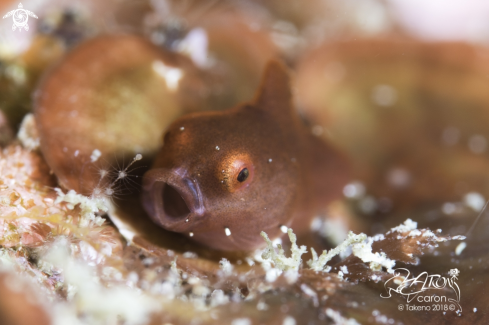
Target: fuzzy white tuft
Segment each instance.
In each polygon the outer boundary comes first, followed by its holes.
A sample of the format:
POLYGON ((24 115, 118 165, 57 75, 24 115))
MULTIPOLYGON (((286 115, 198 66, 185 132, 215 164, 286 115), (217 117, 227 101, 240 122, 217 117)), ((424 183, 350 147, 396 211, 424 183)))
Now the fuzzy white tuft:
POLYGON ((348 234, 347 239, 340 244, 336 247, 328 251, 325 250, 318 258, 316 251, 311 247, 312 259, 307 262, 310 268, 316 271, 324 271, 329 272, 330 268, 326 266, 327 262, 328 262, 335 256, 348 249, 352 244, 359 243, 365 240, 367 237, 364 233, 357 235, 350 231, 348 234))
POLYGON ((38 149, 40 145, 40 140, 37 129, 34 116, 31 112, 24 117, 22 121, 20 128, 18 132, 17 137, 20 141, 22 143, 23 147, 31 151, 38 149))
POLYGON ((262 259, 271 261, 275 267, 282 271, 294 270, 298 270, 302 262, 301 257, 303 254, 307 252, 307 247, 303 245, 299 248, 296 243, 297 238, 290 227, 287 232, 290 240, 292 244, 291 251, 291 257, 287 258, 281 245, 277 245, 278 250, 279 249, 278 253, 276 252, 272 242, 266 233, 262 231, 261 235, 267 243, 267 248, 262 254, 262 259))

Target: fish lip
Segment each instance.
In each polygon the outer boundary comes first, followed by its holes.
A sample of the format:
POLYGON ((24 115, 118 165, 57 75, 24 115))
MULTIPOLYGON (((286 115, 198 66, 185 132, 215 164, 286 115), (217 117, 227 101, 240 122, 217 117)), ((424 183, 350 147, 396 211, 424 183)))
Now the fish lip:
POLYGON ((143 176, 143 196, 142 194, 143 205, 146 211, 154 221, 164 227, 165 229, 177 232, 181 232, 188 231, 196 225, 201 222, 205 212, 202 193, 199 184, 193 179, 189 177, 180 169, 157 168, 149 171, 143 176), (167 184, 179 193, 190 211, 186 216, 181 216, 177 217, 168 215, 163 207, 162 190, 167 184))

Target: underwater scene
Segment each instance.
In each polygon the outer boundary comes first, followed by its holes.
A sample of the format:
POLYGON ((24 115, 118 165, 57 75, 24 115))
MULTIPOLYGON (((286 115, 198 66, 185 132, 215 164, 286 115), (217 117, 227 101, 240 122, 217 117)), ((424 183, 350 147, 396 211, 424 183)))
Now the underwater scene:
POLYGON ((489 4, 482 0, 343 0, 137 0, 28 0, 22 1, 0 0, 0 249, 0 325, 185 325, 228 324, 232 325, 489 324, 489 156, 489 4))

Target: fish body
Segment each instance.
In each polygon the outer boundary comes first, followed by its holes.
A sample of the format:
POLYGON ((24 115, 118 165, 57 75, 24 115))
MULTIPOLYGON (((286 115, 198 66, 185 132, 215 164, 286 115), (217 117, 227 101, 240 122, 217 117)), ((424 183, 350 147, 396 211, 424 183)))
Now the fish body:
POLYGON ((296 232, 306 231, 314 214, 338 196, 347 179, 348 164, 344 156, 330 145, 313 135, 294 110, 288 72, 280 62, 272 61, 267 67, 257 94, 252 101, 228 110, 219 112, 201 112, 185 115, 171 124, 164 136, 164 145, 151 168, 143 178, 143 204, 147 212, 157 224, 168 230, 182 233, 207 246, 222 250, 250 250, 264 246, 259 232, 264 231, 273 239, 282 235, 283 226, 293 227, 296 232))

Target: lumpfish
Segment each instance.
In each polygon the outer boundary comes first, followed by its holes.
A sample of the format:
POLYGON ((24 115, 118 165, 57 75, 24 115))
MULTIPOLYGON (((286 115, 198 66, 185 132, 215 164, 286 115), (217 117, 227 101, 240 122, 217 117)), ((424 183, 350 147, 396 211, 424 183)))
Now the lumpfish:
POLYGON ((341 152, 313 134, 300 118, 293 106, 289 75, 286 67, 278 61, 271 61, 266 68, 259 88, 253 100, 228 110, 216 112, 199 112, 186 115, 173 122, 164 135, 164 145, 155 160, 152 168, 144 175, 142 200, 144 207, 155 223, 168 230, 181 233, 200 243, 219 250, 252 250, 265 245, 259 233, 264 230, 272 239, 283 234, 284 227, 292 227, 296 233, 308 231, 312 216, 334 199, 338 198, 348 178, 348 161, 341 152))

